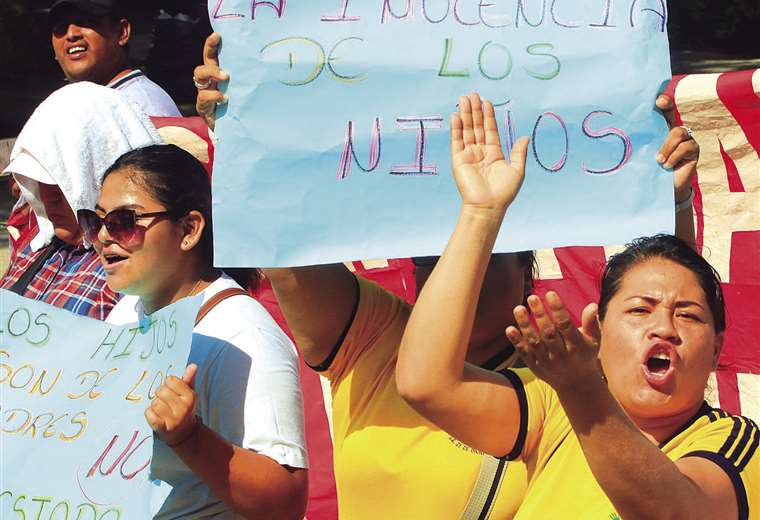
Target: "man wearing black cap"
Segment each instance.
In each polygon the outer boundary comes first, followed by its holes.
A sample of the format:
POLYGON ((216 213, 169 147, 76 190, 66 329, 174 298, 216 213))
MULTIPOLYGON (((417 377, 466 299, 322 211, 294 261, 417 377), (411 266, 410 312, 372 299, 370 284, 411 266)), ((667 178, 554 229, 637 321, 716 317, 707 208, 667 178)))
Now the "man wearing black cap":
POLYGON ((52 34, 52 44, 56 60, 69 82, 89 81, 117 89, 129 97, 150 116, 181 116, 176 105, 167 93, 138 69, 133 69, 129 67, 127 47, 131 33, 131 25, 127 17, 126 6, 128 0, 56 0, 51 5, 48 16, 52 34))

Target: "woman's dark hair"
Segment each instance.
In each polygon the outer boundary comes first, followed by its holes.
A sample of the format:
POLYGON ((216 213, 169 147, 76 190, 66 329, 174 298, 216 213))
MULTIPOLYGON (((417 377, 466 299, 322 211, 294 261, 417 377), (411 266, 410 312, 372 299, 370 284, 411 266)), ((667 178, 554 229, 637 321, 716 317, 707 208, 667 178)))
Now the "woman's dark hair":
POLYGON ((527 299, 530 294, 532 294, 534 286, 534 280, 536 280, 539 274, 538 271, 538 264, 535 251, 530 250, 528 251, 522 251, 518 253, 517 252, 519 265, 524 268, 524 283, 525 291, 523 304, 527 306, 527 299))
POLYGON ((726 327, 724 298, 719 274, 709 263, 685 242, 672 235, 661 234, 650 237, 639 238, 628 244, 625 250, 611 257, 604 270, 602 276, 599 304, 599 316, 602 321, 606 314, 608 304, 620 288, 624 276, 630 269, 644 261, 656 258, 667 259, 684 267, 695 275, 704 293, 713 316, 715 332, 719 333, 724 331, 726 327))
MULTIPOLYGON (((192 155, 176 145, 154 145, 136 149, 122 155, 104 174, 104 181, 111 174, 117 171, 126 171, 131 181, 139 185, 167 209, 172 218, 178 219, 195 210, 201 213, 205 220, 205 227, 198 245, 202 256, 209 264, 213 264, 212 201, 210 177, 200 162, 192 155)), ((225 271, 246 289, 255 288, 259 277, 257 269, 237 269, 225 271)))
MULTIPOLYGON (((516 253, 519 266, 523 269, 524 279, 524 292, 523 305, 527 306, 527 298, 532 294, 534 286, 534 280, 539 276, 538 267, 538 262, 536 256, 535 251, 529 250, 516 253)), ((424 257, 413 257, 412 262, 415 267, 434 267, 440 257, 438 256, 426 256, 424 257)), ((509 254, 511 253, 494 253, 494 255, 509 254)))

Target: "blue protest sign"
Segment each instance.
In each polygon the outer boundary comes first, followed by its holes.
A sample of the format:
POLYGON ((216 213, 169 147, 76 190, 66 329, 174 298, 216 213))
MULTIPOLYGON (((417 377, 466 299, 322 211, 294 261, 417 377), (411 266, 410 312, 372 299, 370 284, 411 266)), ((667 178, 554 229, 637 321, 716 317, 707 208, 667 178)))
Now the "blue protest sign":
POLYGON ((507 148, 522 134, 532 137, 526 181, 518 198, 509 210, 494 250, 504 252, 570 245, 618 244, 638 236, 674 230, 672 176, 654 161, 667 126, 654 107, 657 92, 670 77, 665 0, 339 0, 314 2, 275 0, 210 0, 209 11, 214 29, 222 34, 221 66, 232 75, 226 88, 230 103, 220 110, 217 127, 219 142, 215 158, 214 189, 215 263, 226 266, 294 266, 366 258, 386 258, 439 254, 451 234, 459 205, 449 161, 449 119, 459 96, 474 91, 495 103, 501 134, 507 148))
POLYGON ((150 482, 148 477, 153 448, 153 433, 142 414, 169 373, 181 377, 189 354, 193 326, 201 298, 184 299, 151 315, 151 320, 143 325, 115 326, 80 316, 3 290, 0 294, 0 457, 0 518, 107 520, 150 518, 168 491, 150 482))

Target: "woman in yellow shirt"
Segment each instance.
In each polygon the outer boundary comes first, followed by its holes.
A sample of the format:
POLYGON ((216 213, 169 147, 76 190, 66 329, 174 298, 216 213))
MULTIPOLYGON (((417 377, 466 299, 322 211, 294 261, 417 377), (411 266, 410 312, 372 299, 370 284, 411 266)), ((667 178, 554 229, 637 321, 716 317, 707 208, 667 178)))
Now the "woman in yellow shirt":
MULTIPOLYGON (((395 367, 400 341, 412 306, 368 280, 355 276, 342 264, 264 270, 272 285, 304 361, 330 381, 332 404, 331 418, 335 475, 340 517, 348 519, 396 518, 437 519, 468 517, 475 510, 473 517, 503 518, 513 516, 524 495, 526 483, 526 465, 499 462, 493 476, 484 479, 495 491, 480 503, 471 498, 487 461, 481 452, 456 439, 412 409, 396 392, 395 367)), ((516 351, 502 332, 513 320, 509 309, 524 300, 532 282, 533 252, 491 255, 477 303, 475 322, 466 351, 467 361, 489 371, 512 365, 516 351)), ((216 85, 231 78, 219 68, 218 53, 222 39, 215 33, 206 40, 203 65, 196 68, 193 75, 199 88, 196 109, 213 129, 217 104, 227 101, 216 85)), ((680 128, 672 129, 659 151, 657 160, 666 167, 673 168, 676 200, 688 200, 699 148, 680 128)), ((675 215, 681 235, 693 239, 693 222, 690 205, 675 215)), ((416 259, 415 277, 418 289, 425 283, 436 259, 416 259)), ((671 101, 661 96, 656 104, 670 116, 671 101)))
POLYGON ((514 311, 516 326, 507 327, 507 334, 529 368, 498 373, 485 371, 464 362, 478 296, 495 238, 507 208, 516 196, 523 179, 527 139, 517 142, 509 165, 504 159, 491 105, 472 95, 460 99, 459 114, 452 116, 452 164, 463 203, 455 231, 413 309, 400 348, 395 374, 399 393, 416 411, 471 447, 499 457, 524 460, 528 469, 528 489, 517 518, 760 518, 760 431, 751 420, 708 407, 703 398, 708 376, 717 367, 725 326, 723 298, 717 273, 685 243, 670 235, 641 239, 610 260, 603 277, 600 302, 586 307, 578 330, 557 294, 549 292, 546 306, 534 295, 514 311))

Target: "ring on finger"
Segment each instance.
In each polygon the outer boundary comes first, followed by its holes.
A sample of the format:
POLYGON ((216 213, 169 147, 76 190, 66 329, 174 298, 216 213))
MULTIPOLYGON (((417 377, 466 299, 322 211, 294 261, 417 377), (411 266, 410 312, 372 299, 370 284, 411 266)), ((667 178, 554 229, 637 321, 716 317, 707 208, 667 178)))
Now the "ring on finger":
POLYGON ((197 78, 193 77, 193 82, 195 86, 198 90, 202 90, 206 89, 210 87, 212 83, 212 79, 208 79, 204 82, 200 82, 197 78))
POLYGON ((688 139, 693 139, 693 132, 691 128, 685 125, 681 125, 680 128, 681 128, 686 132, 687 138, 688 139))

